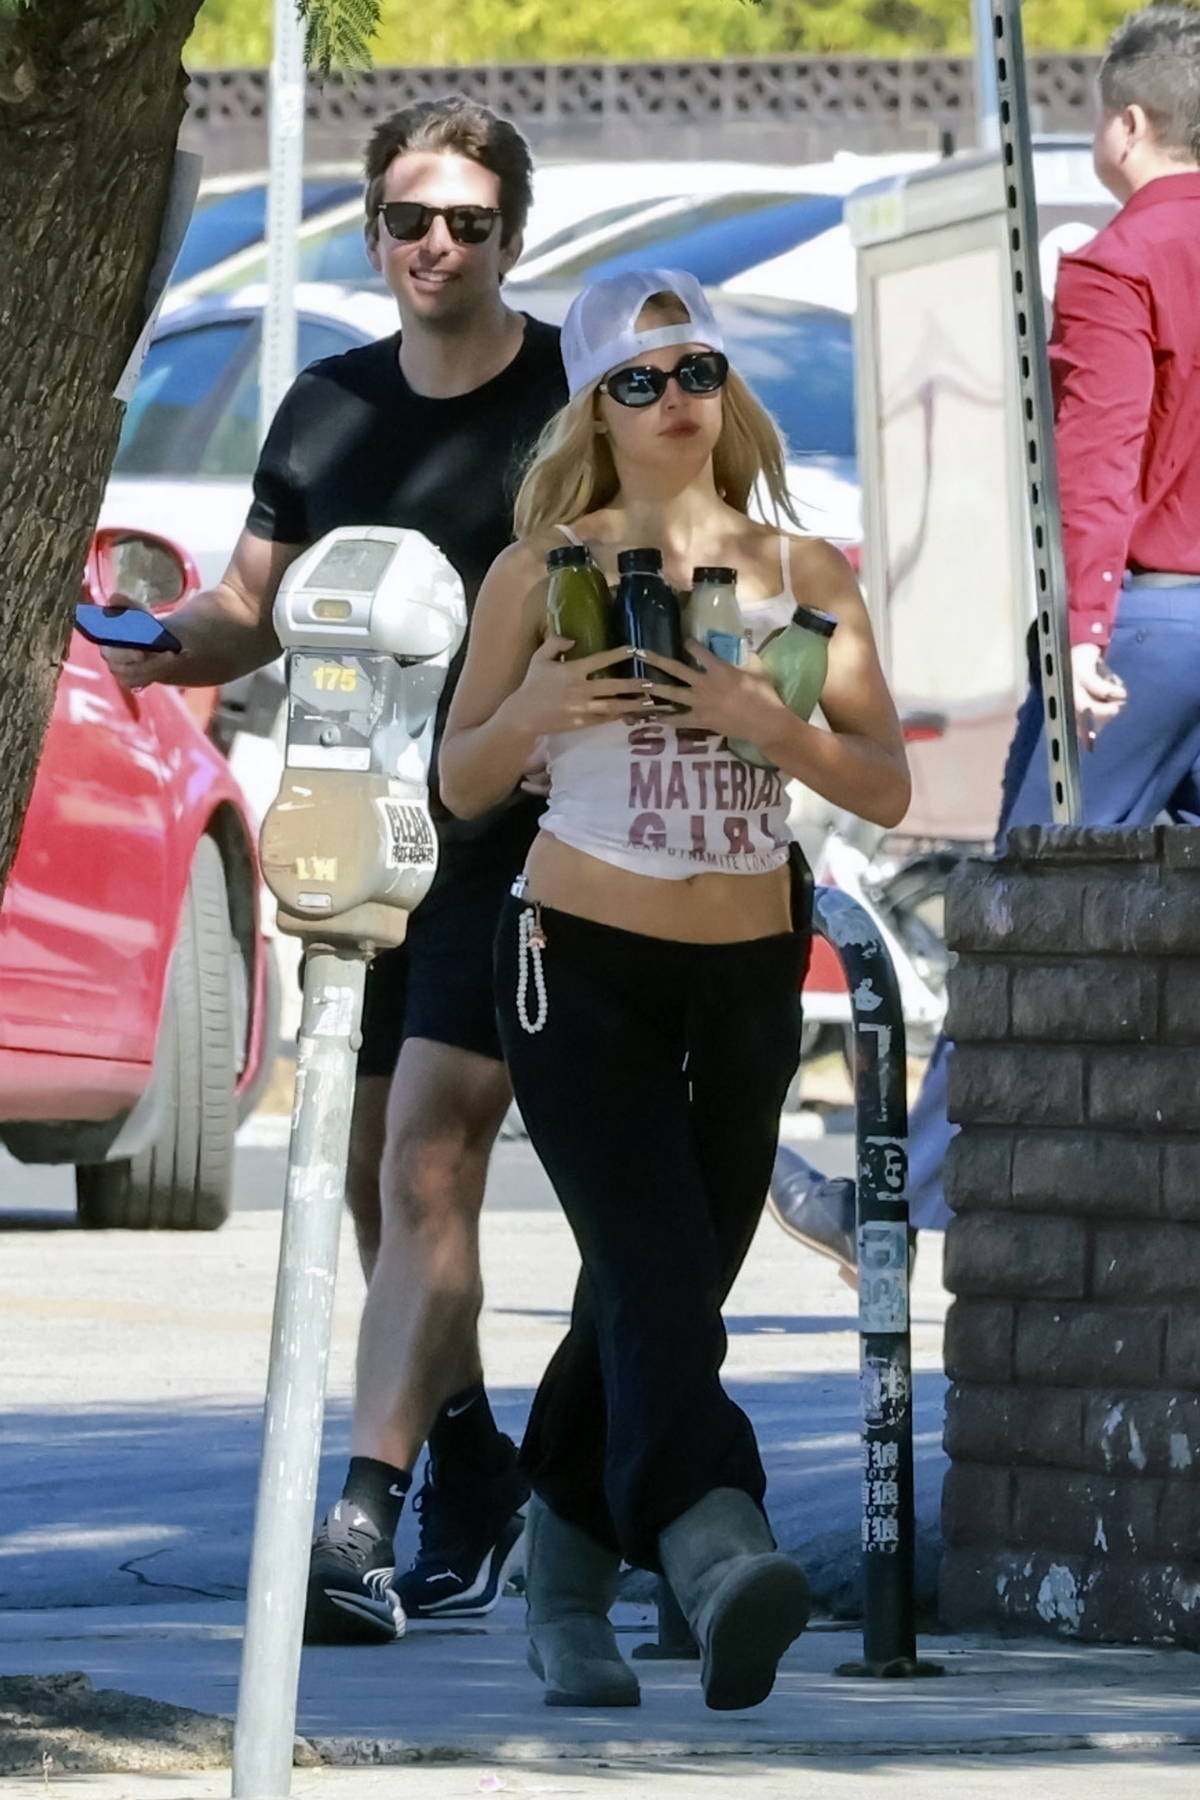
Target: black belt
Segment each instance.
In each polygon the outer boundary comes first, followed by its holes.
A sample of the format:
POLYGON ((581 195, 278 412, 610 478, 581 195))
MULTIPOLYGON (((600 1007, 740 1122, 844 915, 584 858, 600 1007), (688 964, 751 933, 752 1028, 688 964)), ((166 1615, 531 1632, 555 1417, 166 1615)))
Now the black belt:
POLYGON ((1126 577, 1128 585, 1135 588, 1173 588, 1200 585, 1200 573, 1148 571, 1133 572, 1129 571, 1126 577))

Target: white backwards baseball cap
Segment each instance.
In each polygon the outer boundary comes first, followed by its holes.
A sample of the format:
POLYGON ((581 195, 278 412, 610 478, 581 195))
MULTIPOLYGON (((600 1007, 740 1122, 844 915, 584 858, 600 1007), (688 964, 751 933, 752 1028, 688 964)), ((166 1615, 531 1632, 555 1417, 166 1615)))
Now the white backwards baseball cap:
POLYGON ((613 369, 648 351, 695 342, 723 352, 723 338, 711 307, 697 279, 686 271, 665 269, 623 271, 587 286, 573 301, 562 326, 561 351, 571 399, 613 369), (639 331, 636 322, 648 298, 661 292, 676 296, 690 314, 687 322, 639 331))

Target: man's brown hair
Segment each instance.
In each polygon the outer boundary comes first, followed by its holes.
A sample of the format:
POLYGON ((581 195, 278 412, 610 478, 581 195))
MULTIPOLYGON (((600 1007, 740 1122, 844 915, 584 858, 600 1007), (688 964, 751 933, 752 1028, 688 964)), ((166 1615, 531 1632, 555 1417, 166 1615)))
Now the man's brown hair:
POLYGON ((1116 31, 1106 51, 1099 75, 1101 100, 1107 113, 1120 113, 1131 104, 1143 108, 1161 148, 1175 157, 1200 163, 1200 7, 1183 4, 1154 4, 1126 20, 1116 31))
POLYGON ((410 152, 452 153, 469 159, 498 176, 500 187, 501 238, 504 244, 524 229, 532 199, 532 161, 528 143, 515 127, 485 106, 466 97, 452 94, 435 100, 417 102, 390 115, 375 128, 365 153, 365 200, 367 241, 373 245, 379 239, 377 209, 382 201, 385 175, 395 157, 410 152))

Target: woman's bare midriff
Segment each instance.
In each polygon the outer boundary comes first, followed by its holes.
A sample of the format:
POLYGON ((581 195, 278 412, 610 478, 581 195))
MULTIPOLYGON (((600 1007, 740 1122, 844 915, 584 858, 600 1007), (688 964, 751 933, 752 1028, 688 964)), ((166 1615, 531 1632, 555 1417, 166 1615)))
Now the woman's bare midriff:
POLYGON ((594 922, 647 936, 697 944, 739 942, 785 933, 792 928, 788 866, 761 874, 702 873, 681 879, 665 879, 635 874, 580 851, 543 830, 538 833, 527 858, 528 898, 594 922))

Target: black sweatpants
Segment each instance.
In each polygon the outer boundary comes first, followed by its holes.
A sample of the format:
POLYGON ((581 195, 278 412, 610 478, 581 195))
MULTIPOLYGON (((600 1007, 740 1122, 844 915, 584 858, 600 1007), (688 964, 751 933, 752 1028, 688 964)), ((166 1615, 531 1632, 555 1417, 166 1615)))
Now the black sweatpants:
MULTIPOLYGON (((497 939, 496 986, 501 1040, 524 1121, 576 1237, 583 1265, 569 1333, 552 1360, 535 1398, 521 1458, 533 1486, 554 1512, 639 1565, 656 1568, 658 1533, 714 1487, 741 1487, 761 1504, 766 1483, 751 1424, 719 1381, 727 1343, 720 1309, 755 1234, 777 1144, 779 1114, 799 1056, 800 996, 810 941, 811 881, 797 852, 793 890, 794 932, 736 944, 694 945, 648 938, 541 907, 546 1013, 543 1030, 530 1033, 518 1017, 519 920, 528 902, 508 900, 497 939)), ((539 995, 527 970, 526 1018, 537 1019, 539 995)))

